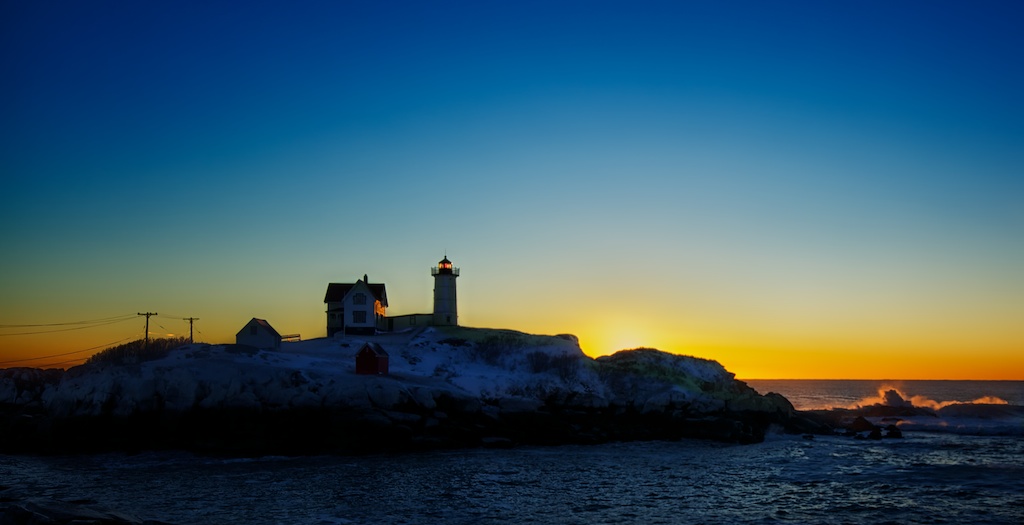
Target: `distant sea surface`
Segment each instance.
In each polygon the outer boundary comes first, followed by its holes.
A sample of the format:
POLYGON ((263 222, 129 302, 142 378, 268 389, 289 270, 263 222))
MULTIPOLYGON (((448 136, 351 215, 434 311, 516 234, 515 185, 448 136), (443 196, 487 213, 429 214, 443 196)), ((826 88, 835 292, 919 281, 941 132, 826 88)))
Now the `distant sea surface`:
MULTIPOLYGON (((507 450, 480 449, 393 455, 239 459, 199 457, 183 453, 157 453, 48 457, 0 455, 0 485, 38 497, 91 503, 144 518, 179 524, 222 523, 424 524, 763 523, 931 523, 1024 523, 1024 427, 1013 421, 962 427, 979 432, 907 431, 903 439, 865 440, 837 436, 813 438, 775 434, 759 445, 731 445, 699 441, 616 443, 592 446, 524 447, 507 450)), ((759 392, 778 391, 800 407, 847 406, 877 395, 880 387, 900 388, 903 398, 943 402, 998 397, 1010 407, 1021 404, 1023 382, 956 382, 904 381, 901 385, 853 381, 749 381, 759 392)))
POLYGON ((916 400, 915 405, 926 406, 933 402, 941 405, 954 402, 971 403, 980 400, 992 401, 996 398, 1010 405, 1024 406, 1024 381, 969 381, 947 380, 747 380, 746 383, 762 394, 773 392, 781 394, 791 401, 798 410, 807 410, 833 408, 851 408, 880 401, 880 393, 890 389, 898 390, 904 399, 916 400))

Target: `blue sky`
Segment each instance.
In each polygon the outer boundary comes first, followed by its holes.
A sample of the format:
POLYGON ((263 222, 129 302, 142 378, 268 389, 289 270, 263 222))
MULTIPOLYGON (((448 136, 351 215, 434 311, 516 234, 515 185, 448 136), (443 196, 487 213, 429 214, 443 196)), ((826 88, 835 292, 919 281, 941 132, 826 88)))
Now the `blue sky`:
MULTIPOLYGON (((822 375, 848 369, 861 356, 909 356, 883 373, 906 378, 908 363, 929 355, 954 372, 967 353, 1024 378, 1024 363, 1012 359, 1024 344, 1024 246, 1024 65, 1023 8, 1012 2, 825 3, 821 2, 511 2, 143 3, 9 2, 0 7, 0 63, 8 80, 2 84, 2 231, 7 247, 0 269, 0 317, 18 322, 55 322, 158 309, 203 318, 207 338, 227 341, 250 316, 266 317, 282 332, 322 332, 324 284, 369 276, 387 282, 394 314, 429 310, 431 283, 426 269, 446 252, 462 271, 459 316, 468 324, 576 334, 593 356, 640 343, 715 359, 741 374, 775 376, 811 358, 822 375)), ((0 337, 3 352, 83 348, 119 334, 81 334, 82 340, 0 337)))

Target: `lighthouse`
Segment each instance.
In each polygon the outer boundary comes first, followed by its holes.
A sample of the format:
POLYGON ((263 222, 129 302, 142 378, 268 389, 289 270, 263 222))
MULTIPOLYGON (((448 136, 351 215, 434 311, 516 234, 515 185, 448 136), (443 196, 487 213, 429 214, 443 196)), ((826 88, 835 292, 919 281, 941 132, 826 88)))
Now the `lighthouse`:
POLYGON ((459 275, 459 269, 454 267, 446 256, 436 266, 431 268, 431 273, 434 278, 434 297, 433 324, 437 326, 458 326, 457 308, 456 280, 459 275))

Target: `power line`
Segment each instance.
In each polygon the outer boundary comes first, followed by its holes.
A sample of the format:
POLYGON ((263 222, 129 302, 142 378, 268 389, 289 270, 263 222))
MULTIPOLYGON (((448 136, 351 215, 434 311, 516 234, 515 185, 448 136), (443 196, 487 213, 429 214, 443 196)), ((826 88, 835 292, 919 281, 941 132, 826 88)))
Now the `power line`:
POLYGON ((131 314, 124 314, 122 315, 90 320, 41 324, 0 324, 0 328, 29 328, 42 327, 63 326, 100 323, 125 318, 125 319, 135 317, 131 314))
POLYGON ((82 350, 58 354, 21 359, 4 361, 0 362, 0 365, 46 359, 57 357, 61 357, 76 354, 82 353, 97 349, 114 345, 134 338, 134 335, 120 340, 92 347, 82 350))
POLYGON ((71 328, 27 332, 5 333, 0 335, 0 337, 5 336, 30 335, 53 333, 70 331, 86 329, 118 323, 133 319, 135 317, 128 317, 124 318, 93 324, 86 326, 78 326, 71 328))
POLYGON ((37 364, 37 368, 50 367, 59 366, 72 363, 82 363, 90 357, 80 357, 68 360, 51 363, 46 363, 38 365, 37 364))
MULTIPOLYGON (((189 322, 190 330, 190 337, 189 335, 190 342, 194 342, 193 332, 200 332, 194 329, 194 322, 200 319, 192 316, 188 317, 181 316, 174 314, 163 314, 162 317, 167 318, 178 320, 181 320, 189 322)), ((161 325, 157 325, 164 330, 169 330, 161 325)))
MULTIPOLYGON (((41 368, 45 366, 56 366, 73 362, 84 362, 97 353, 93 353, 82 357, 75 357, 71 359, 67 359, 62 361, 50 362, 36 364, 32 365, 37 368, 41 368)), ((123 343, 126 341, 130 341, 135 340, 134 335, 133 337, 127 338, 104 345, 105 346, 111 347, 119 343, 123 343)), ((95 350, 100 347, 90 348, 90 350, 95 350)))

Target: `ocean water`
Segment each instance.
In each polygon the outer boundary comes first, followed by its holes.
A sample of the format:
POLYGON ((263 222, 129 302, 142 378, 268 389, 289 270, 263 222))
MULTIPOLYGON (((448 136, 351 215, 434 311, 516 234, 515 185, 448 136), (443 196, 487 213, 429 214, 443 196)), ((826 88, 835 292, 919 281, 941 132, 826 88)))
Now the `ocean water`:
POLYGON ((789 399, 797 409, 806 410, 832 408, 852 408, 856 406, 872 404, 880 401, 880 393, 895 388, 906 400, 912 400, 915 405, 934 408, 938 405, 956 402, 965 403, 984 401, 995 401, 1017 406, 1024 406, 1024 381, 959 381, 937 380, 747 380, 748 384, 760 393, 777 392, 789 399))
MULTIPOLYGON (((764 443, 744 446, 695 441, 618 443, 593 446, 525 447, 506 450, 471 450, 371 456, 234 459, 198 457, 182 453, 111 454, 65 457, 0 456, 0 484, 20 492, 66 501, 85 501, 145 518, 180 524, 219 523, 429 524, 440 523, 474 524, 719 523, 1024 523, 1024 432, 1005 433, 908 431, 903 439, 872 441, 836 436, 811 439, 772 433, 764 443)), ((823 392, 842 400, 856 395, 836 391, 837 385, 819 385, 823 392)), ((991 392, 967 392, 975 399, 996 395, 991 392)), ((806 384, 789 386, 807 394, 813 390, 806 384)), ((928 392, 929 400, 943 399, 947 394, 928 392)), ((1002 394, 1016 403, 1021 391, 1002 394)), ((925 395, 903 390, 905 398, 925 395)))

